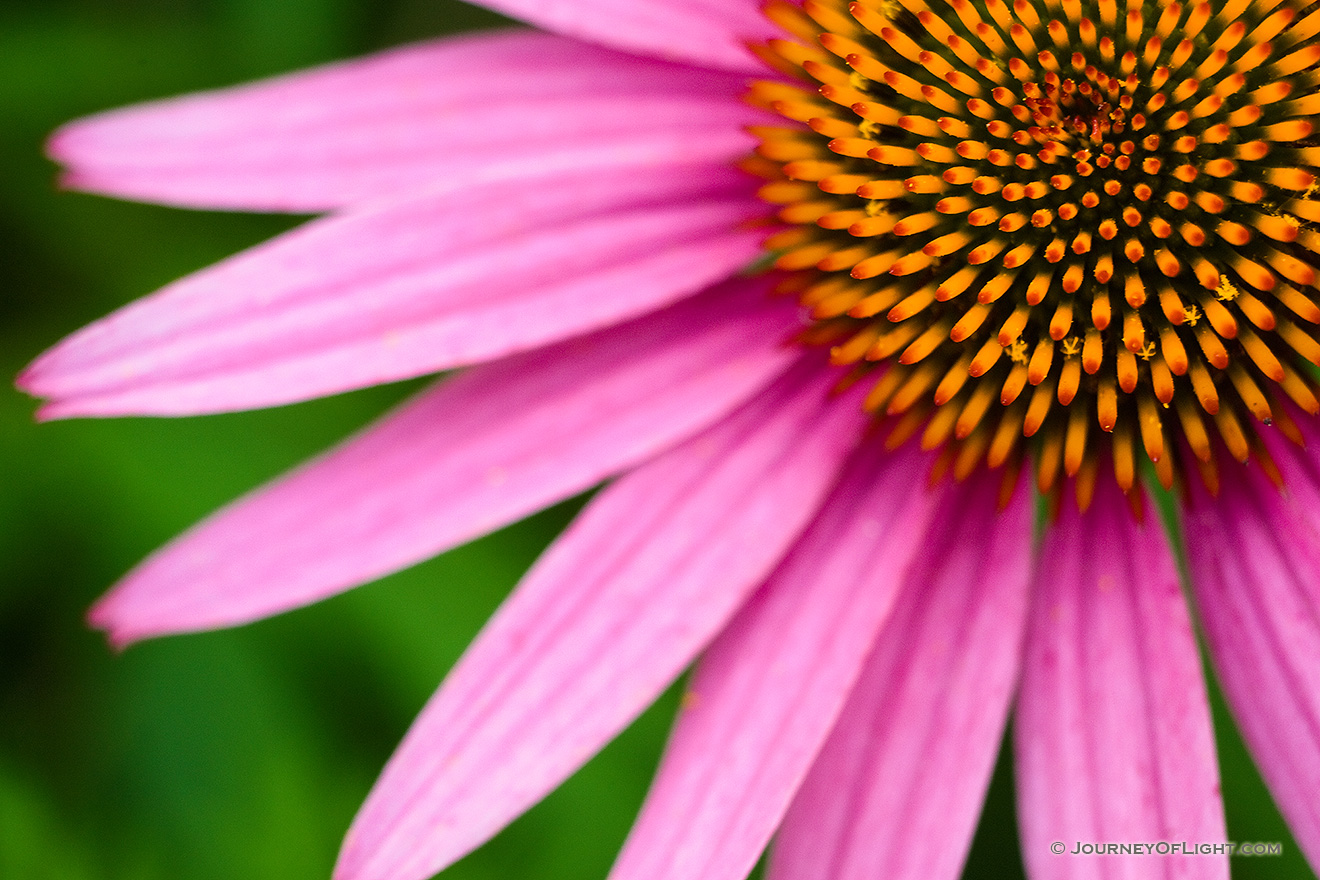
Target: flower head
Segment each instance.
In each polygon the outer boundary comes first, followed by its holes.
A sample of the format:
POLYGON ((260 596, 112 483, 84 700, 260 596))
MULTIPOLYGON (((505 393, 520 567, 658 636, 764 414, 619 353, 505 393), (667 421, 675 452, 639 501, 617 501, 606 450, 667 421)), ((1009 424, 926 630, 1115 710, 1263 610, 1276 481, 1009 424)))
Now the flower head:
MULTIPOLYGON (((721 3, 492 2, 567 36, 511 32, 422 46, 263 84, 108 114, 66 127, 51 143, 73 186, 187 205, 332 212, 289 235, 183 280, 58 344, 21 377, 48 416, 193 413, 269 405, 456 367, 468 367, 323 457, 221 511, 132 571, 91 613, 116 641, 240 623, 325 597, 431 555, 615 476, 524 579, 420 715, 351 829, 337 871, 344 880, 421 880, 480 844, 579 767, 699 656, 670 746, 614 877, 745 877, 774 835, 771 877, 957 877, 1009 711, 1013 705, 1024 850, 1032 877, 1072 876, 1081 864, 1048 848, 1053 841, 1223 841, 1224 823, 1200 657, 1171 549, 1144 503, 1142 454, 1161 483, 1183 489, 1192 589, 1215 667, 1265 776, 1308 856, 1320 860, 1320 519, 1320 462, 1305 441, 1316 436, 1316 236, 1312 138, 1320 17, 1271 0, 1120 8, 1111 0, 914 0, 721 3), (1037 550, 1023 466, 1054 505, 1037 550)), ((1227 876, 1224 853, 1126 863, 1134 875, 1227 876)))
POLYGON ((960 0, 935 11, 922 0, 884 4, 772 6, 772 14, 796 35, 826 29, 815 45, 789 39, 770 41, 775 60, 818 81, 818 89, 765 81, 753 89, 758 100, 808 127, 761 128, 761 156, 785 164, 762 192, 796 228, 778 236, 780 268, 815 271, 801 295, 817 323, 806 334, 860 376, 879 373, 866 406, 886 416, 912 415, 900 432, 920 430, 927 449, 953 442, 959 473, 1020 458, 1029 445, 1039 490, 1048 494, 1062 477, 1075 477, 1082 506, 1090 502, 1101 457, 1109 458, 1121 489, 1133 489, 1141 449, 1166 489, 1189 467, 1217 486, 1216 451, 1243 462, 1261 449, 1255 422, 1301 436, 1281 400, 1320 413, 1310 363, 1320 363, 1320 347, 1301 325, 1320 319, 1311 295, 1320 236, 1302 225, 1320 218, 1309 199, 1320 154, 1311 144, 1320 47, 1292 8, 1273 4, 1130 6, 988 2, 983 6, 960 0))

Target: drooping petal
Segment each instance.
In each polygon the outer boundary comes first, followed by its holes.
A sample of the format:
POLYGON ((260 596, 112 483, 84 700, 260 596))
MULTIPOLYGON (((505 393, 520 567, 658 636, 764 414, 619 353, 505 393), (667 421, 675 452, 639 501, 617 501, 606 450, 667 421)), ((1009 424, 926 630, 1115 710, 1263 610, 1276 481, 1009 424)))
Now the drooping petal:
POLYGON ((1173 559, 1156 515, 1148 511, 1143 524, 1135 522, 1117 488, 1106 483, 1084 516, 1070 503, 1046 534, 1034 597, 1015 730, 1020 823, 1026 864, 1032 878, 1228 878, 1227 854, 1098 856, 1072 853, 1076 844, 1159 842, 1216 843, 1226 839, 1211 722, 1196 643, 1173 559))
POLYGON ((941 493, 926 487, 927 457, 911 450, 889 455, 876 444, 865 444, 814 523, 765 585, 712 646, 699 665, 652 790, 611 876, 615 880, 681 877, 690 880, 742 880, 754 866, 840 712, 924 538, 941 493))
POLYGON ((750 151, 755 142, 740 128, 756 115, 741 99, 743 78, 624 54, 552 35, 520 31, 506 31, 421 44, 243 86, 115 110, 68 124, 52 137, 47 151, 67 168, 63 183, 82 190, 192 207, 317 212, 408 194, 411 189, 612 166, 724 164, 750 151))
POLYGON ((120 644, 154 635, 234 625, 312 602, 436 554, 585 489, 701 430, 771 381, 797 355, 779 343, 794 322, 793 304, 765 296, 766 282, 740 280, 659 313, 595 335, 476 368, 438 385, 331 453, 224 509, 149 558, 96 606, 90 618, 120 644))
POLYGON ((951 494, 929 535, 919 565, 912 570, 840 719, 789 810, 772 852, 769 875, 772 880, 872 880, 952 880, 960 875, 992 771, 1019 671, 1031 568, 1032 498, 1021 489, 1003 514, 995 514, 998 474, 989 474, 951 494))
POLYGON ((1320 700, 1320 515, 1317 511, 1314 452, 1294 453, 1280 446, 1275 456, 1285 477, 1285 491, 1280 492, 1254 467, 1230 466, 1223 474, 1218 499, 1194 496, 1185 521, 1188 557, 1197 608, 1217 677, 1245 741, 1292 832, 1313 867, 1320 870, 1320 700))
POLYGON ((729 169, 708 169, 683 175, 653 169, 475 186, 460 193, 421 197, 376 211, 326 218, 183 279, 74 334, 40 357, 19 379, 25 391, 53 400, 42 415, 193 414, 280 404, 489 360, 589 331, 663 307, 733 273, 758 255, 761 232, 736 226, 759 211, 742 176, 729 169))
POLYGON ((764 74, 765 66, 746 47, 784 34, 763 15, 759 0, 631 0, 625 4, 608 0, 476 0, 480 5, 562 34, 654 57, 679 60, 720 69, 764 74))
POLYGON ((806 526, 824 498, 865 420, 855 395, 825 399, 833 375, 820 373, 813 359, 704 434, 633 472, 602 492, 539 562, 485 629, 413 726, 352 826, 337 869, 337 880, 421 880, 471 850, 559 783, 645 707, 733 615, 806 526))

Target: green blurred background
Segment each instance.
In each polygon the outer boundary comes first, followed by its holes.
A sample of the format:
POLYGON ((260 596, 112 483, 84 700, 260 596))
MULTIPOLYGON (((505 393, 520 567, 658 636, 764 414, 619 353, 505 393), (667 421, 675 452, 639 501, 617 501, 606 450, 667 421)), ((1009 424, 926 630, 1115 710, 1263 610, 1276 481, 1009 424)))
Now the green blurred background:
MULTIPOLYGON (((332 443, 423 384, 407 383, 271 411, 182 420, 137 419, 33 424, 33 404, 5 384, 0 392, 0 878, 7 880, 235 880, 328 878, 341 836, 382 764, 430 692, 520 574, 576 509, 570 503, 416 568, 312 608, 232 631, 157 640, 115 655, 81 618, 95 597, 143 555, 215 507, 332 443)), ((0 7, 0 373, 9 376, 66 333, 158 286, 290 227, 300 218, 193 213, 58 192, 41 150, 45 134, 68 118, 127 103, 246 80, 499 21, 498 16, 443 0, 10 0, 0 7)), ((573 780, 488 845, 442 875, 451 878, 603 878, 644 793, 675 704, 672 692, 573 780)), ((1231 839, 1287 842, 1284 858, 1236 859, 1233 873, 1242 879, 1311 877, 1216 701, 1231 839)), ((1021 878, 1009 769, 1002 759, 966 875, 970 878, 1021 878)))

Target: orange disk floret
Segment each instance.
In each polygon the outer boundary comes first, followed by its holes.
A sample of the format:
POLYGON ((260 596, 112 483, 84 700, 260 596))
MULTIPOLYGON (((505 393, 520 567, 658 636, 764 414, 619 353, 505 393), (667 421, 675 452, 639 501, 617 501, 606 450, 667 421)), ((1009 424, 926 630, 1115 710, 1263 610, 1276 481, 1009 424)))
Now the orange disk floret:
POLYGON ((868 409, 897 421, 888 442, 919 436, 925 447, 950 446, 942 461, 954 477, 1031 460, 1038 486, 1054 490, 1072 476, 1084 504, 1099 473, 1112 472, 1123 490, 1135 488, 1143 455, 1167 485, 1195 473, 1217 486, 1215 456, 1248 457, 1289 400, 1307 410, 1320 409, 1320 391, 1308 364, 1320 364, 1320 342, 1302 326, 1320 324, 1320 141, 1313 118, 1320 113, 1320 23, 1296 26, 1297 10, 1276 0, 1122 6, 1108 0, 1086 12, 1077 0, 893 0, 864 3, 817 0, 761 52, 803 84, 757 83, 749 99, 786 117, 788 126, 758 128, 760 162, 779 163, 760 193, 788 229, 770 238, 779 266, 820 276, 800 294, 817 324, 801 336, 827 346, 852 379, 877 370, 868 409))

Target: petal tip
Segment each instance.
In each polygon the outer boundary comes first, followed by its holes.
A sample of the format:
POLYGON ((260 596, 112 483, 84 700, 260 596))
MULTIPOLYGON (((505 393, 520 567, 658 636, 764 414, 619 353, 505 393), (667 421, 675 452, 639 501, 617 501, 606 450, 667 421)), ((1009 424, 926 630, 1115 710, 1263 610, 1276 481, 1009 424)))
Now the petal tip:
POLYGON ((31 397, 40 400, 44 399, 48 404, 58 397, 59 384, 62 379, 58 353, 67 341, 67 337, 40 354, 18 373, 14 380, 15 388, 31 397))
POLYGON ((76 170, 69 168, 61 168, 54 179, 54 185, 57 190, 68 192, 84 192, 90 189, 86 175, 82 174, 76 170))
POLYGON ((143 639, 143 635, 132 632, 128 627, 123 626, 116 619, 111 607, 112 603, 103 598, 93 605, 85 615, 85 622, 90 629, 103 633, 111 649, 117 654, 123 653, 130 646, 143 639))
POLYGON ((71 157, 75 151, 70 145, 70 141, 77 139, 75 134, 77 123, 70 123, 55 130, 47 139, 44 145, 44 155, 49 159, 62 165, 69 165, 71 157))
POLYGON ((37 423, 45 423, 73 418, 80 415, 74 405, 59 401, 49 401, 41 404, 35 411, 33 417, 37 423))
POLYGON ((20 371, 14 380, 14 385, 19 391, 34 397, 41 397, 39 387, 41 378, 40 373, 40 363, 43 357, 39 357, 20 371))

